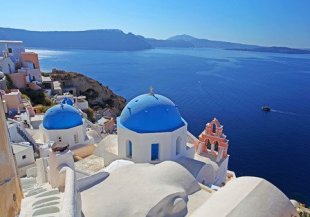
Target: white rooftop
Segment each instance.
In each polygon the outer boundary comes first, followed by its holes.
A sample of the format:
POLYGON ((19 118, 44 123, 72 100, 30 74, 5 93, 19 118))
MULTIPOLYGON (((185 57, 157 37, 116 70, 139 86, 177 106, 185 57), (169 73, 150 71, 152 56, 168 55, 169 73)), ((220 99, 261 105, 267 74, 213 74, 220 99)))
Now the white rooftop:
POLYGON ((51 82, 52 81, 50 77, 48 76, 42 76, 42 82, 51 82))
POLYGON ((191 217, 202 217, 200 216, 217 217, 221 216, 230 217, 284 217, 299 216, 295 208, 288 198, 277 188, 266 180, 255 177, 241 177, 230 181, 227 185, 223 187, 211 196, 208 201, 201 206, 191 217))
POLYGON ((23 142, 19 143, 13 143, 12 145, 13 151, 14 153, 18 153, 28 149, 33 147, 31 146, 30 146, 29 142, 23 142))
MULTIPOLYGON (((183 217, 187 212, 186 204, 188 200, 188 196, 201 190, 200 186, 193 176, 187 170, 177 163, 169 161, 166 161, 155 165, 149 164, 133 164, 125 166, 113 171, 105 180, 100 183, 81 193, 82 205, 82 212, 87 217, 95 217, 99 216, 103 217, 126 216, 144 217, 147 216, 166 216, 173 213, 181 213, 183 217)), ((204 194, 210 194, 206 190, 204 194)))

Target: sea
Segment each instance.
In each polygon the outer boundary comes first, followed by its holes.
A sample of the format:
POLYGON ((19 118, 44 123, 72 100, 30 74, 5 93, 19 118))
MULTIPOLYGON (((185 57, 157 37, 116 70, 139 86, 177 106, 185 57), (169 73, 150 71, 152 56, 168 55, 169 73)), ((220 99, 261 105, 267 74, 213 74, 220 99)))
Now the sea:
POLYGON ((256 176, 264 178, 274 184, 291 199, 296 199, 310 206, 310 55, 265 53, 216 49, 154 49, 142 51, 126 52, 116 52, 92 50, 57 50, 29 48, 39 54, 42 71, 49 72, 54 68, 83 73, 87 76, 97 80, 128 100, 140 94, 148 93, 150 86, 154 87, 154 92, 168 97, 177 104, 181 114, 188 123, 190 132, 197 136, 203 131, 205 124, 216 117, 224 127, 224 132, 229 140, 229 169, 235 172, 237 176, 256 176), (271 107, 271 112, 262 112, 261 107, 266 105, 271 107))

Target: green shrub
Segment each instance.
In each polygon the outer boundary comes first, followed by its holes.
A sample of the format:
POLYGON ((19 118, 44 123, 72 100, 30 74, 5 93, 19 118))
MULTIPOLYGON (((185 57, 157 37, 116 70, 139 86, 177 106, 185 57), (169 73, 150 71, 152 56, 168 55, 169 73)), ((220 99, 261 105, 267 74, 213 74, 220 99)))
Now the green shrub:
POLYGON ((83 110, 87 115, 88 120, 90 120, 92 122, 96 121, 95 120, 95 113, 93 109, 89 108, 85 110, 83 110))
POLYGON ((46 112, 51 106, 46 106, 38 104, 38 106, 37 104, 34 108, 36 112, 36 113, 41 114, 46 112))
POLYGON ((21 94, 22 99, 25 99, 30 101, 30 98, 25 94, 21 94))
POLYGON ((33 106, 38 105, 48 106, 49 107, 53 105, 52 101, 48 98, 42 90, 38 90, 24 89, 20 89, 23 95, 27 96, 30 100, 33 106))

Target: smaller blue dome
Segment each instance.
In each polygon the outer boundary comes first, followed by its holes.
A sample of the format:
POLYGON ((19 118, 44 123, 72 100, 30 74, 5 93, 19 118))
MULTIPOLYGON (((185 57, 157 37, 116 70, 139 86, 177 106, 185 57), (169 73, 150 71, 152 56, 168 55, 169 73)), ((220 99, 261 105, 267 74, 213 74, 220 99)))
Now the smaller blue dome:
POLYGON ((53 130, 66 129, 72 128, 83 124, 83 121, 81 116, 77 109, 70 105, 66 104, 58 104, 48 109, 44 116, 43 121, 43 125, 45 129, 53 130))
POLYGON ((73 103, 71 99, 65 97, 62 101, 61 103, 63 104, 67 104, 73 106, 73 103))
POLYGON ((158 94, 143 94, 133 99, 126 105, 118 119, 118 127, 124 127, 138 133, 148 133, 167 132, 171 132, 185 125, 185 122, 182 118, 176 105, 168 98, 158 94))

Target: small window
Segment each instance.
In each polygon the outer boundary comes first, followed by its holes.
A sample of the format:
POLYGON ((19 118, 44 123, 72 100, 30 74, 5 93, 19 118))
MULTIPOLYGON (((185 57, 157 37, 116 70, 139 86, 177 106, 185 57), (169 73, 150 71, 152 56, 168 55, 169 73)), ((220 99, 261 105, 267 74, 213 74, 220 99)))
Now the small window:
POLYGON ((12 48, 8 48, 8 52, 11 53, 12 53, 12 48))
POLYGON ((207 143, 207 149, 211 150, 212 146, 210 140, 208 140, 207 143))
POLYGON ((76 134, 74 134, 74 139, 75 143, 78 143, 80 141, 78 139, 78 135, 76 134))
POLYGON ((158 143, 156 144, 152 144, 151 147, 151 161, 154 161, 159 160, 159 145, 158 143))
POLYGON ((26 159, 26 155, 24 155, 23 154, 22 159, 26 159))
POLYGON ((212 129, 213 133, 216 133, 216 126, 217 125, 213 124, 212 129))
POLYGON ((58 142, 62 142, 62 137, 58 137, 58 142))
POLYGON ((180 136, 179 136, 176 141, 176 155, 177 155, 181 154, 182 149, 181 144, 182 146, 182 141, 180 136))
POLYGON ((219 148, 219 143, 216 141, 215 143, 214 150, 218 152, 219 148))
POLYGON ((132 158, 132 143, 129 139, 126 143, 126 155, 128 158, 132 158))

